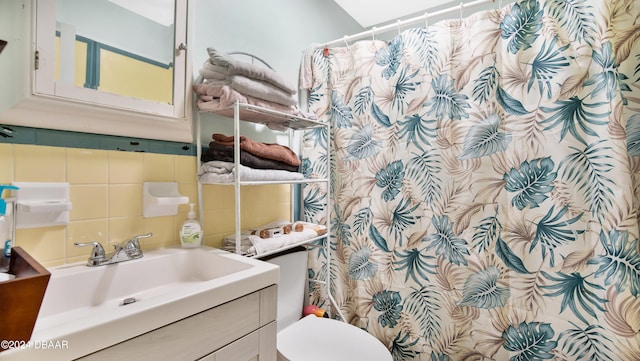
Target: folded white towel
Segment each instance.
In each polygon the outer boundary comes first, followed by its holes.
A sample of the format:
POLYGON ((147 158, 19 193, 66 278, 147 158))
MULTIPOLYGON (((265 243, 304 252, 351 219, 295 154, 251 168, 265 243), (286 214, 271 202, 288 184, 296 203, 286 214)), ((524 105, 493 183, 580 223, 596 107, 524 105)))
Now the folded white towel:
POLYGON ((209 173, 228 174, 232 173, 235 167, 235 163, 220 161, 209 161, 202 164, 200 169, 201 173, 209 173))
POLYGON ((273 238, 261 238, 258 236, 252 235, 248 236, 253 246, 248 251, 249 254, 254 254, 258 255, 297 244, 303 243, 318 236, 316 231, 306 227, 300 232, 292 232, 288 234, 273 238))
MULTIPOLYGON (((198 175, 200 182, 204 184, 227 183, 231 183, 235 181, 235 166, 233 163, 220 161, 210 161, 202 164, 198 175)), ((239 164, 240 176, 240 181, 287 181, 300 180, 304 179, 304 174, 297 172, 293 172, 282 170, 256 169, 248 167, 239 164)))
POLYGON ((213 64, 208 61, 206 61, 203 65, 201 69, 199 69, 199 73, 203 79, 209 80, 213 79, 220 80, 226 80, 229 76, 226 72, 227 68, 219 66, 213 64))
MULTIPOLYGON (((318 230, 323 230, 326 234, 326 227, 321 225, 307 222, 294 222, 293 224, 300 224, 304 227, 302 231, 297 232, 293 231, 289 233, 270 238, 261 238, 250 233, 254 232, 259 233, 259 230, 279 227, 292 224, 290 221, 279 220, 261 226, 256 228, 241 231, 241 254, 251 256, 258 255, 295 245, 305 243, 305 242, 318 237, 318 230)), ((224 238, 223 245, 224 249, 231 252, 235 252, 235 233, 224 238)))
POLYGON ((304 225, 302 232, 293 232, 278 237, 270 238, 261 238, 257 236, 249 236, 249 239, 254 246, 247 251, 250 254, 260 255, 269 252, 276 251, 276 250, 303 243, 319 236, 316 228, 327 229, 323 226, 320 226, 316 224, 303 222, 296 222, 296 224, 300 223, 304 225))
MULTIPOLYGON (((252 246, 252 244, 249 238, 249 234, 241 234, 240 239, 240 255, 247 255, 248 251, 252 246)), ((236 253, 236 248, 235 233, 234 235, 230 235, 224 238, 222 248, 226 251, 236 253)))
POLYGON ((293 95, 297 92, 296 87, 273 70, 263 66, 241 61, 222 53, 211 47, 207 49, 209 56, 209 60, 212 64, 227 68, 225 72, 228 75, 242 75, 254 79, 267 82, 293 95))
MULTIPOLYGON (((233 108, 230 107, 237 102, 249 104, 276 111, 282 113, 296 115, 301 114, 296 106, 288 106, 249 96, 232 89, 229 85, 215 84, 209 83, 197 84, 193 86, 194 91, 198 94, 198 109, 206 111, 214 111, 226 116, 233 117, 233 108)), ((288 120, 280 116, 269 116, 264 114, 252 112, 243 114, 243 120, 254 121, 265 124, 275 130, 288 130, 284 123, 288 120)))
MULTIPOLYGON (((240 236, 240 247, 242 255, 255 255, 255 250, 249 237, 253 233, 259 233, 260 230, 265 229, 284 226, 284 225, 291 224, 291 222, 283 220, 279 220, 272 222, 268 223, 256 228, 252 228, 241 231, 240 236), (251 254, 247 253, 251 250, 251 254)), ((235 233, 226 236, 223 240, 223 249, 230 252, 235 253, 236 251, 236 237, 235 233)))
POLYGON ((238 92, 244 95, 288 106, 293 106, 297 104, 297 98, 294 96, 273 85, 263 81, 253 79, 240 75, 228 76, 226 79, 207 79, 204 84, 220 85, 222 86, 227 85, 238 92))

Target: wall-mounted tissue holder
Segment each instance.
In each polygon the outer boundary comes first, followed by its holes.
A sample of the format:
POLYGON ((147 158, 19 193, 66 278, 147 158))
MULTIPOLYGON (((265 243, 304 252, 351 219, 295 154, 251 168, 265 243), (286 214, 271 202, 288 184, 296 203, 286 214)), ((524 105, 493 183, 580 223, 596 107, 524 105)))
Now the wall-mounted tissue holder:
POLYGON ((178 206, 181 204, 186 204, 189 202, 189 198, 180 194, 178 190, 178 184, 175 182, 145 182, 143 185, 143 216, 148 217, 169 216, 178 214, 178 206))
POLYGON ((62 183, 18 182, 12 184, 20 188, 13 192, 16 199, 17 208, 16 215, 16 228, 18 229, 65 225, 69 224, 69 214, 72 207, 69 197, 69 183, 62 183))

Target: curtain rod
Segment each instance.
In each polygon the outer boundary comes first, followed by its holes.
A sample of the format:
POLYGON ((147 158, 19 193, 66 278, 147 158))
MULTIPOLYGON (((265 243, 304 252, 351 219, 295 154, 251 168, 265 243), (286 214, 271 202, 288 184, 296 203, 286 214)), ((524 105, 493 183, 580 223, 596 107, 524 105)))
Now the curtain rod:
POLYGON ((328 47, 342 43, 347 43, 351 41, 374 35, 415 23, 425 21, 430 17, 443 15, 458 10, 462 13, 464 8, 476 6, 491 2, 495 3, 496 0, 476 0, 468 3, 460 2, 460 5, 454 6, 437 11, 431 13, 427 12, 423 15, 405 20, 399 20, 395 23, 389 24, 379 28, 373 27, 369 30, 341 38, 320 44, 316 44, 314 48, 328 47))

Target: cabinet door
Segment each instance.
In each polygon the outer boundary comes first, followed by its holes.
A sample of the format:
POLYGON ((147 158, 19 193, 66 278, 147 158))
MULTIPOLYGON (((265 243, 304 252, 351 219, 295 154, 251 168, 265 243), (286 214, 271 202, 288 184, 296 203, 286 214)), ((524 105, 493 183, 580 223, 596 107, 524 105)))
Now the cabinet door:
MULTIPOLYGON (((260 308, 260 295, 258 291, 240 298, 157 329, 91 354, 79 359, 85 361, 121 360, 125 359, 141 361, 146 360, 194 360, 230 344, 236 340, 259 329, 259 312, 248 312, 248 310, 255 310, 260 308)), ((275 340, 273 346, 275 349, 275 340)))
POLYGON ((36 44, 39 60, 35 75, 35 93, 117 107, 179 118, 184 117, 184 103, 185 69, 185 52, 177 49, 186 42, 186 22, 187 14, 185 1, 169 1, 166 7, 152 7, 150 2, 140 7, 130 7, 123 1, 94 0, 90 2, 73 0, 39 1, 36 5, 36 44), (146 84, 162 84, 169 88, 163 91, 164 95, 155 94, 154 86, 147 89, 146 84), (153 9, 158 9, 160 14, 165 12, 167 16, 151 16, 153 9), (120 19, 116 27, 113 20, 116 16, 120 19), (155 68, 159 71, 148 71, 155 68), (161 78, 170 77, 166 81, 161 78))
MULTIPOLYGON (((192 142, 191 111, 191 76, 190 55, 186 48, 188 9, 189 0, 172 0, 169 25, 137 15, 137 10, 125 10, 132 2, 124 0, 17 0, 0 2, 0 32, 9 45, 3 50, 0 79, 8 79, 16 85, 0 91, 0 118, 3 124, 50 129, 186 142, 192 142)), ((148 8, 162 2, 139 2, 148 8)))
POLYGON ((275 321, 245 336, 203 358, 199 361, 275 361, 277 352, 275 347, 276 343, 276 334, 277 330, 275 321))

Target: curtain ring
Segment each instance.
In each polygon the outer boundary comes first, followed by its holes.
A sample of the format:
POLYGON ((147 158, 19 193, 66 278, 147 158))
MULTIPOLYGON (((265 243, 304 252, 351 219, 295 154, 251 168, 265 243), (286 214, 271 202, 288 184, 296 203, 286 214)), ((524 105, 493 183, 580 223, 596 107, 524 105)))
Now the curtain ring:
POLYGON ((375 38, 377 28, 374 26, 373 26, 371 31, 372 35, 372 39, 373 41, 377 40, 375 38))
POLYGON ((425 28, 428 28, 429 26, 428 12, 425 12, 424 16, 425 18, 425 28))
POLYGON ((399 18, 397 21, 397 27, 398 35, 402 34, 401 33, 401 29, 400 27, 401 21, 399 18))
POLYGON ((460 4, 460 20, 462 20, 463 16, 464 2, 461 1, 460 4))

